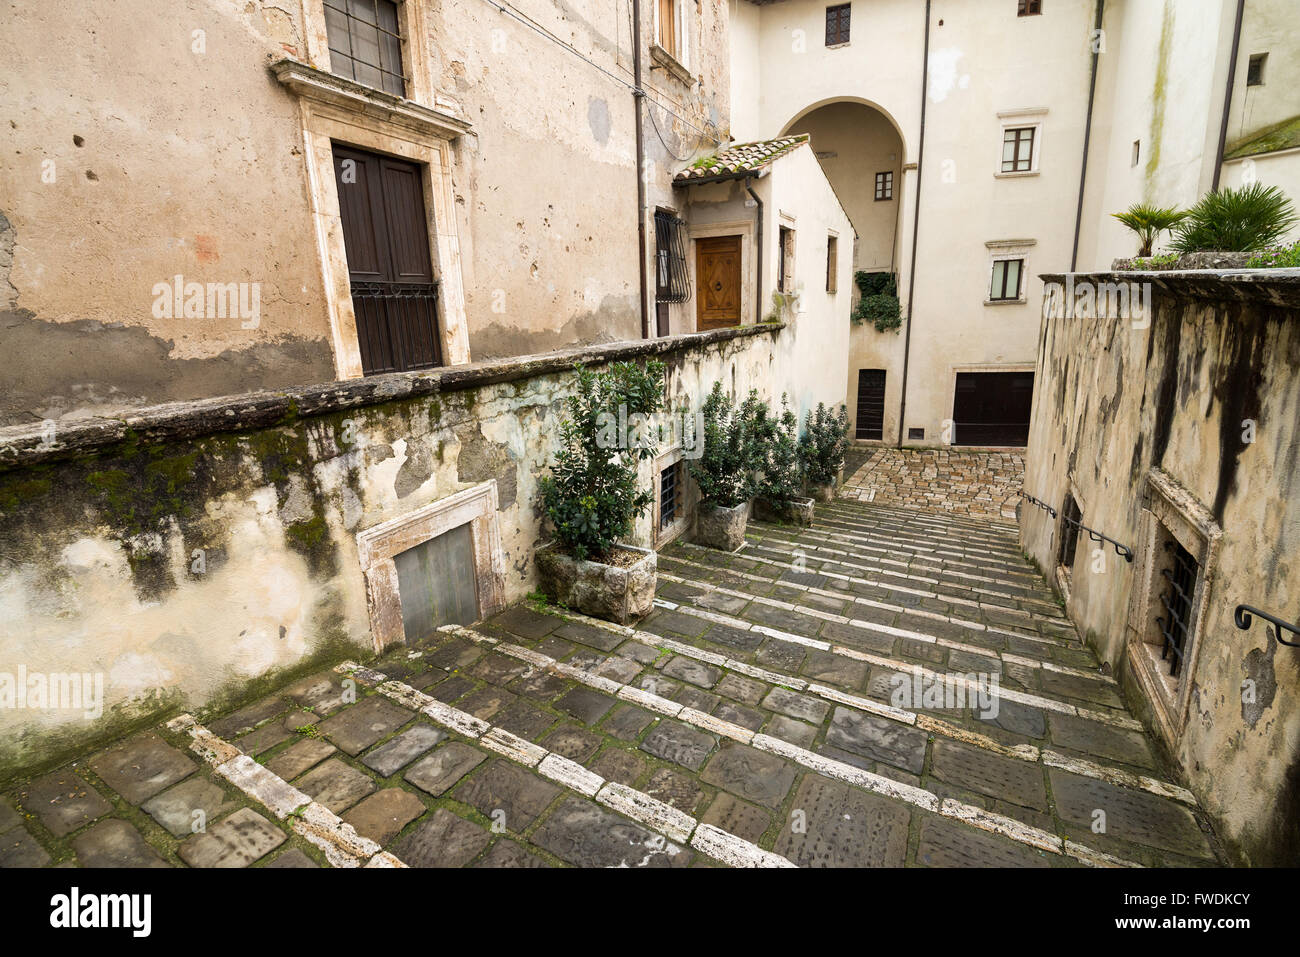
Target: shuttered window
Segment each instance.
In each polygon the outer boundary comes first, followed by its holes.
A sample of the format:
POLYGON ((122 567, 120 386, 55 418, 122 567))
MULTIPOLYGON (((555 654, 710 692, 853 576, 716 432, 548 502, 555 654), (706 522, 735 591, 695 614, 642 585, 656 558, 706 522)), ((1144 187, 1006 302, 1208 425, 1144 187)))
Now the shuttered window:
POLYGON ((374 88, 399 96, 406 96, 402 59, 400 22, 397 4, 391 0, 324 0, 324 5, 331 69, 333 73, 374 88))
POLYGON ((826 35, 825 44, 829 46, 848 43, 850 38, 850 24, 851 4, 846 3, 832 6, 826 8, 826 35))

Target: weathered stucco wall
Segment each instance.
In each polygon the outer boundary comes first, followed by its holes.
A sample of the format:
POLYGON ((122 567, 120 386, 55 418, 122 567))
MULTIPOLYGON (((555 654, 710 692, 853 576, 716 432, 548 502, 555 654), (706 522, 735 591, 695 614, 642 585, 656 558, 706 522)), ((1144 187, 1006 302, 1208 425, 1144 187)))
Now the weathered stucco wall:
MULTIPOLYGON (((489 480, 496 480, 504 601, 517 600, 536 587, 531 556, 541 534, 535 484, 553 459, 563 401, 574 386, 573 364, 660 356, 668 365, 668 409, 698 408, 716 379, 743 394, 753 387, 774 400, 785 390, 811 401, 836 401, 836 383, 807 382, 798 327, 767 326, 561 352, 525 360, 472 364, 428 374, 399 374, 278 393, 263 393, 160 407, 123 419, 95 419, 50 435, 38 429, 7 429, 0 440, 0 674, 103 674, 104 716, 89 721, 80 711, 0 708, 0 772, 39 763, 183 702, 190 708, 248 697, 268 681, 334 657, 365 655, 373 646, 357 533, 489 480)), ((653 544, 650 516, 641 520, 633 544, 653 544)))
MULTIPOLYGON (((1233 626, 1233 609, 1240 603, 1255 605, 1288 621, 1300 620, 1300 498, 1296 484, 1300 437, 1300 270, 1229 274, 1179 273, 1080 274, 1044 277, 1048 282, 1071 280, 1079 291, 1103 283, 1153 283, 1149 325, 1111 304, 1098 315, 1056 315, 1049 299, 1040 334, 1033 417, 1024 490, 1060 510, 1067 494, 1074 494, 1086 525, 1135 550, 1131 564, 1081 533, 1069 587, 1068 612, 1088 641, 1120 677, 1130 702, 1142 714, 1241 859, 1257 864, 1294 864, 1300 847, 1300 654, 1271 640, 1260 620, 1247 632, 1233 626), (1222 531, 1197 601, 1204 602, 1185 671, 1175 690, 1184 707, 1156 708, 1152 683, 1139 658, 1153 630, 1144 583, 1170 561, 1157 547, 1147 552, 1159 497, 1148 480, 1167 476, 1180 511, 1222 531)), ((1023 547, 1055 583, 1062 522, 1023 502, 1020 519, 1023 547)))

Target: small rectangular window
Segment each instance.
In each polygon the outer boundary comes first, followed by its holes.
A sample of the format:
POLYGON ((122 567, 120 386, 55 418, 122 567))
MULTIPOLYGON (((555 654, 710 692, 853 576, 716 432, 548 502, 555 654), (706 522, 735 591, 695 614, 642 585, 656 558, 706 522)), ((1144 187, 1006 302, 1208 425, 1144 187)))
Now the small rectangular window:
POLYGON ((1268 53, 1251 55, 1248 62, 1247 82, 1247 86, 1259 86, 1264 84, 1264 72, 1268 53))
POLYGON ((828 236, 827 245, 827 259, 826 292, 833 293, 837 291, 837 279, 838 239, 834 236, 828 236))
POLYGON ((825 42, 826 46, 831 46, 848 43, 850 39, 850 25, 851 3, 847 3, 826 7, 826 29, 825 42))
POLYGON ((660 303, 679 303, 688 301, 691 296, 691 288, 686 251, 685 222, 670 211, 661 209, 655 211, 654 220, 656 239, 656 301, 660 303))
POLYGON ((1036 15, 1041 14, 1042 0, 1018 0, 1018 7, 1017 16, 1023 16, 1036 15))
POLYGON ((393 0, 323 0, 331 70, 335 74, 398 96, 405 96, 405 83, 403 71, 399 11, 393 0))
POLYGON ((1155 620, 1164 639, 1161 658, 1168 661, 1171 677, 1178 678, 1192 637, 1193 598, 1200 572, 1196 559, 1175 539, 1171 537, 1165 541, 1165 566, 1159 570, 1163 580, 1163 590, 1159 599, 1162 612, 1155 620))
POLYGON ((991 301, 1006 301, 1019 299, 1020 282, 1024 259, 1006 259, 994 261, 992 271, 992 279, 989 297, 991 301))
POLYGON ((885 171, 875 173, 875 190, 874 197, 875 201, 880 201, 891 200, 893 197, 893 171, 885 171))
POLYGON ((681 516, 683 500, 682 461, 677 461, 660 472, 659 517, 659 527, 661 531, 674 524, 681 516))
POLYGON ((1140 156, 1140 139, 1133 141, 1132 145, 1131 166, 1135 167, 1138 165, 1140 156))
POLYGON ((1004 141, 1001 168, 1002 172, 1026 172, 1032 170, 1032 157, 1035 127, 1025 128, 1012 128, 1004 130, 1004 141))
POLYGON ((780 292, 787 293, 792 291, 794 280, 794 230, 782 225, 779 229, 779 248, 777 285, 780 292))
POLYGON ((658 0, 658 33, 657 40, 660 47, 675 57, 679 57, 676 25, 676 0, 658 0))
POLYGON ((909 427, 908 432, 908 440, 924 440, 925 436, 925 432, 924 428, 909 427))

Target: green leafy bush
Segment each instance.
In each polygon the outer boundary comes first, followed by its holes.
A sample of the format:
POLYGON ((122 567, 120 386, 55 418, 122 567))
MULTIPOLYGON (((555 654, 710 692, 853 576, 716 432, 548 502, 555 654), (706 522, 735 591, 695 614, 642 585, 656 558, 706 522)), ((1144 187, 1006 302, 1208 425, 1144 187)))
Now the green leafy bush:
POLYGON ((854 281, 863 297, 881 295, 897 296, 896 278, 894 274, 886 271, 876 272, 868 272, 860 270, 854 274, 854 281))
POLYGON ((901 326, 901 314, 895 275, 889 272, 875 272, 857 271, 854 277, 861 295, 851 315, 852 320, 858 322, 871 322, 879 332, 895 330, 901 326))
POLYGON ((1287 246, 1277 246, 1266 249, 1251 257, 1246 265, 1251 268, 1300 268, 1300 240, 1287 246))
POLYGON ((833 484, 843 466, 848 444, 849 422, 845 406, 841 404, 837 412, 833 412, 820 402, 816 409, 808 412, 804 434, 799 438, 799 454, 804 474, 809 485, 819 486, 833 484))
POLYGON ((1180 210, 1175 207, 1158 207, 1148 203, 1135 203, 1124 212, 1111 215, 1138 235, 1140 246, 1138 257, 1150 257, 1156 240, 1161 232, 1174 228, 1188 216, 1188 212, 1180 210))
POLYGON ((1172 248, 1181 252, 1209 251, 1249 251, 1260 250, 1279 241, 1298 220, 1292 203, 1277 186, 1267 187, 1257 182, 1236 190, 1226 189, 1206 194, 1190 211, 1181 223, 1171 244, 1172 248))
POLYGON ((723 508, 731 508, 748 501, 754 494, 756 483, 755 475, 767 425, 767 405, 760 401, 756 390, 752 390, 740 407, 735 407, 724 391, 721 382, 716 382, 702 408, 704 427, 702 453, 698 459, 688 460, 689 472, 698 484, 703 500, 723 508))
POLYGON ((803 470, 800 457, 797 416, 789 407, 787 395, 782 395, 782 411, 778 417, 767 419, 761 432, 760 477, 757 492, 777 509, 784 508, 803 494, 803 470))
POLYGON ((560 448, 550 474, 539 481, 539 492, 544 514, 551 522, 561 548, 576 559, 600 559, 607 557, 617 541, 631 532, 636 518, 643 514, 652 502, 651 492, 639 486, 636 463, 654 456, 658 438, 648 419, 662 407, 664 364, 654 359, 642 365, 615 362, 599 374, 577 366, 577 391, 566 400, 567 414, 559 426, 560 448))

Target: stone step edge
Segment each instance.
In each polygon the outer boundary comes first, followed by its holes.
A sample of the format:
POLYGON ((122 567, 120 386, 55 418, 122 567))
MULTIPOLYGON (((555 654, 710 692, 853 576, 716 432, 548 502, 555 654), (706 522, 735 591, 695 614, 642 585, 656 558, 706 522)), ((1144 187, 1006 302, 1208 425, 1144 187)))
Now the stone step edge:
MULTIPOLYGON (((465 737, 474 739, 484 748, 535 771, 554 782, 643 825, 667 840, 687 844, 706 856, 734 867, 796 867, 791 861, 719 828, 699 821, 684 812, 639 790, 605 779, 572 760, 456 708, 380 672, 349 661, 335 666, 335 672, 347 675, 396 702, 465 737)), ((481 644, 499 645, 496 639, 474 632, 471 639, 481 644)), ((441 631, 460 626, 442 626, 441 631)))
MULTIPOLYGON (((925 680, 943 681, 973 690, 971 681, 960 674, 935 671, 923 666, 825 641, 806 637, 719 613, 677 604, 657 597, 654 602, 657 606, 677 611, 740 630, 762 634, 780 641, 797 644, 886 668, 911 674, 925 680)), ((997 693, 998 697, 1021 704, 1130 730, 1145 731, 1143 724, 1126 715, 1112 714, 1081 707, 1050 697, 999 687, 997 693)))
POLYGON ((1010 558, 1021 559, 1018 533, 1004 538, 979 536, 962 529, 939 529, 923 526, 914 521, 865 516, 839 506, 824 506, 814 512, 814 520, 832 521, 855 527, 882 537, 897 535, 903 540, 925 548, 946 547, 976 550, 980 548, 991 549, 1007 553, 1010 558))
MULTIPOLYGON (((1021 638, 1054 648, 1082 648, 1078 641, 1071 641, 1067 638, 1050 638, 986 624, 965 618, 956 618, 926 609, 915 609, 843 592, 834 592, 830 589, 791 581, 767 578, 750 572, 734 570, 725 566, 714 566, 667 554, 659 553, 659 562, 673 562, 713 572, 724 572, 738 579, 757 581, 767 585, 779 585, 783 588, 795 588, 810 594, 819 594, 828 598, 851 599, 855 604, 930 619, 934 622, 947 622, 974 632, 987 632, 1012 638, 1021 638)), ((804 571, 791 564, 755 556, 755 562, 762 562, 792 571, 804 571)), ((692 542, 672 542, 677 545, 705 553, 726 554, 692 542)), ((852 582, 854 577, 819 571, 819 575, 852 582)))
POLYGON ((1039 763, 1130 789, 1140 790, 1196 807, 1196 798, 1190 791, 1176 784, 1146 775, 1062 754, 1027 743, 1013 746, 1005 745, 987 736, 927 714, 910 711, 784 673, 762 668, 662 636, 569 611, 557 612, 547 606, 544 612, 562 620, 578 621, 625 637, 776 685, 813 695, 826 701, 919 728, 933 734, 1000 755, 1032 763, 1039 763))
MULTIPOLYGON (((872 515, 898 522, 910 523, 918 520, 927 525, 949 525, 955 528, 966 528, 974 532, 1015 535, 1019 527, 1011 521, 1001 520, 885 504, 866 503, 854 505, 857 500, 850 498, 836 503, 842 509, 864 515, 872 515)), ((846 481, 840 488, 869 489, 880 486, 853 485, 846 481)))
POLYGON ((438 630, 485 645, 556 675, 574 680, 589 687, 691 725, 700 730, 719 735, 793 761, 808 770, 883 796, 903 801, 919 809, 957 820, 1041 850, 1073 858, 1094 866, 1141 867, 1136 863, 1096 851, 1009 817, 951 799, 942 799, 933 792, 867 771, 765 734, 755 732, 672 701, 650 692, 587 672, 513 643, 504 642, 462 626, 445 624, 438 630))
POLYGON ((189 749, 210 764, 215 772, 281 820, 288 820, 293 831, 322 850, 331 866, 341 868, 406 868, 406 864, 372 840, 358 834, 352 826, 240 750, 202 725, 188 712, 165 722, 164 727, 175 734, 189 734, 189 749))
MULTIPOLYGON (((952 572, 958 569, 993 569, 1011 576, 1031 580, 1037 576, 1027 568, 1022 558, 1014 563, 997 560, 982 556, 977 560, 965 560, 946 553, 942 555, 930 548, 918 549, 903 545, 902 553, 909 559, 905 561, 897 559, 889 560, 892 564, 907 565, 914 563, 930 563, 932 568, 936 562, 939 569, 952 572)), ((900 553, 898 540, 887 540, 880 537, 843 529, 836 525, 816 522, 806 530, 829 540, 844 544, 853 544, 863 551, 888 555, 900 553)), ((753 527, 763 532, 783 527, 753 522, 753 527)))
MULTIPOLYGON (((1097 681, 1117 687, 1117 683, 1113 676, 997 650, 887 625, 856 619, 826 611, 709 583, 679 577, 659 570, 656 575, 662 580, 747 600, 825 621, 849 625, 891 636, 931 644, 980 656, 984 658, 995 657, 1004 662, 1097 681)), ((690 612, 689 606, 681 606, 682 610, 690 612)))

